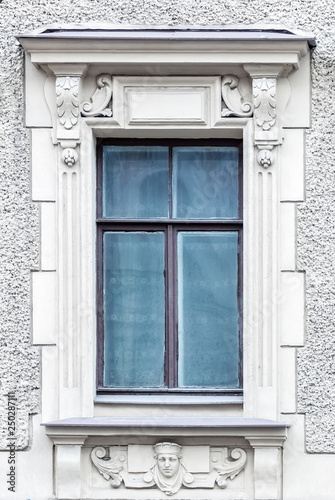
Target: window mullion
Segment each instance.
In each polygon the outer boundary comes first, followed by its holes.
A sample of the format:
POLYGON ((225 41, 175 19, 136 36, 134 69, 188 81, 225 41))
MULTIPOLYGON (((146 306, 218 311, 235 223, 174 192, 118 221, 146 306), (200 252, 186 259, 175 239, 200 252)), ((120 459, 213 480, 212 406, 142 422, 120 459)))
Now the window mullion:
POLYGON ((177 386, 177 350, 176 317, 177 313, 176 308, 177 301, 176 296, 176 265, 175 232, 173 226, 170 224, 167 229, 167 240, 166 249, 167 253, 166 260, 167 265, 166 274, 166 288, 167 292, 166 309, 166 368, 165 370, 168 388, 172 388, 177 386))

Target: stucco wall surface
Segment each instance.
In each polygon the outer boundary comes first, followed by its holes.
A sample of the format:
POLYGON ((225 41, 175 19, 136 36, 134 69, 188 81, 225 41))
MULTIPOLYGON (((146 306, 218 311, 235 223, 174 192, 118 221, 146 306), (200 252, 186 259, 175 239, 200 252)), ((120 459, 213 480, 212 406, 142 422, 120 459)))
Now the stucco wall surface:
POLYGON ((40 373, 38 348, 31 346, 30 317, 30 270, 38 270, 39 262, 38 206, 30 202, 29 165, 29 132, 23 128, 23 53, 13 35, 32 31, 46 24, 97 21, 132 24, 210 24, 278 22, 291 28, 314 32, 318 43, 312 57, 313 81, 312 103, 313 107, 312 129, 307 134, 307 178, 306 204, 302 203, 298 210, 299 270, 306 270, 307 298, 306 348, 300 349, 298 364, 298 410, 307 414, 307 447, 309 451, 335 452, 335 395, 334 344, 335 336, 334 313, 334 202, 334 135, 335 125, 334 100, 334 3, 320 0, 112 0, 3 0, 0 4, 1 68, 0 82, 1 108, 1 149, 2 153, 0 193, 1 215, 0 256, 0 293, 1 317, 0 328, 1 446, 6 446, 7 391, 14 390, 17 396, 18 435, 20 448, 28 445, 28 414, 39 409, 40 373))

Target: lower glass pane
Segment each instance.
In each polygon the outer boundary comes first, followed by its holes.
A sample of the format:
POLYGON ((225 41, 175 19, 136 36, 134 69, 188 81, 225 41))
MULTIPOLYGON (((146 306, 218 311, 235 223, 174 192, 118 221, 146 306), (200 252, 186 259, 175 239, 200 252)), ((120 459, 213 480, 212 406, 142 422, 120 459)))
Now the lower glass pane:
POLYGON ((237 294, 238 280, 238 231, 229 232, 178 232, 178 346, 179 350, 178 369, 178 387, 231 388, 239 388, 239 340, 238 317, 238 298, 237 294))
POLYGON ((164 383, 165 323, 164 250, 164 232, 105 232, 104 238, 104 385, 108 387, 144 387, 162 387, 164 383))

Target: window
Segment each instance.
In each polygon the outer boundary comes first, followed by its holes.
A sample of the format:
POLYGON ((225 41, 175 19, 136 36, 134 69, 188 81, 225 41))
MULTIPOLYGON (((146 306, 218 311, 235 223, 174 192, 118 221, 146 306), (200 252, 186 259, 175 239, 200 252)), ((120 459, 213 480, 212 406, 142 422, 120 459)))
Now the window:
POLYGON ((99 344, 98 382, 100 387, 111 390, 176 391, 237 391, 241 389, 241 361, 240 294, 242 221, 241 216, 241 178, 240 145, 238 141, 162 141, 108 141, 99 146, 97 222, 98 236, 98 288, 99 344))

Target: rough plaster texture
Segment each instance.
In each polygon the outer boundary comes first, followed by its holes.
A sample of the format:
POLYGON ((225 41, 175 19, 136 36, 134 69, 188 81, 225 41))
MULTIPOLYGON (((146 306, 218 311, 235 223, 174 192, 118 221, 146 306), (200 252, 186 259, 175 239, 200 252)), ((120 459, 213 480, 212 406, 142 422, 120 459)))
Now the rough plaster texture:
MULTIPOLYGON (((39 408, 39 352, 30 345, 30 269, 38 269, 38 207, 30 203, 29 180, 29 135, 23 126, 23 97, 22 52, 13 34, 28 32, 45 24, 96 21, 133 24, 209 24, 277 22, 292 28, 313 32, 317 38, 317 46, 312 59, 313 77, 313 114, 312 129, 307 135, 307 175, 306 203, 299 206, 298 235, 299 270, 307 269, 307 316, 306 347, 300 350, 298 358, 298 411, 307 414, 307 450, 317 452, 335 452, 335 379, 334 270, 334 171, 335 167, 334 136, 335 127, 334 96, 334 53, 335 40, 333 2, 326 3, 322 0, 74 0, 4 0, 0 3, 1 57, 0 93, 1 97, 1 146, 2 152, 0 193, 1 214, 0 277, 1 298, 0 353, 1 395, 12 389, 17 390, 19 439, 21 447, 28 444, 28 414, 39 408)), ((5 416, 6 399, 2 395, 0 412, 3 446, 6 433, 5 416)))

